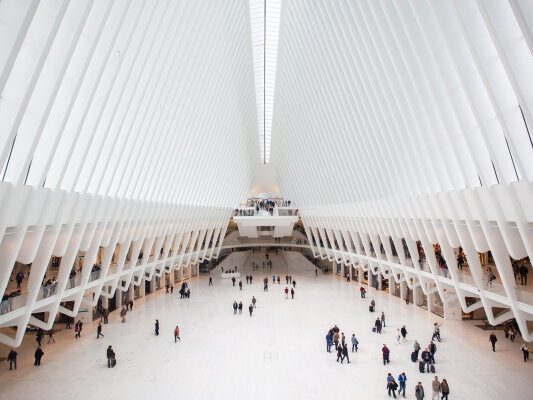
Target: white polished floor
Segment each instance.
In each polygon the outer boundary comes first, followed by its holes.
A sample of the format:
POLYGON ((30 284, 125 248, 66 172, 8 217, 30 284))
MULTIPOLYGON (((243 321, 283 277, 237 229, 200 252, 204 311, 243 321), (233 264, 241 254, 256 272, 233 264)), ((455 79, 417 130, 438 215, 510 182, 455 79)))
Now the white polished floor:
MULTIPOLYGON (((467 322, 445 321, 413 305, 406 305, 398 299, 371 289, 364 300, 359 297, 359 286, 331 276, 315 276, 313 267, 298 253, 287 253, 288 267, 280 254, 274 258, 274 272, 282 276, 282 284, 288 272, 297 282, 295 300, 285 300, 283 291, 286 285, 272 284, 271 270, 255 272, 252 286, 245 283, 242 292, 228 280, 222 280, 213 272, 214 286, 208 288, 206 275, 191 281, 191 299, 180 299, 176 290, 172 296, 161 291, 137 302, 124 325, 115 311, 103 331, 105 338, 96 340, 96 326, 84 326, 82 339, 75 340, 73 331, 61 331, 56 338, 57 344, 44 344, 44 355, 41 367, 33 367, 32 343, 20 352, 18 370, 10 373, 6 362, 0 363, 0 399, 50 398, 55 400, 124 398, 129 399, 386 399, 386 372, 397 375, 404 370, 408 378, 408 398, 414 398, 414 386, 421 379, 429 399, 432 375, 419 373, 417 364, 410 362, 413 339, 418 339, 422 346, 429 344, 432 323, 437 320, 442 324, 443 343, 437 343, 436 365, 438 378, 447 378, 451 391, 450 399, 528 399, 533 395, 533 363, 523 363, 519 343, 509 343, 498 330, 497 353, 491 351, 487 333, 467 322), (349 338, 354 332, 360 343, 359 353, 350 355, 351 364, 337 364, 334 353, 326 353, 325 334, 336 323, 349 338), (378 313, 370 314, 367 305, 374 296, 378 312, 385 311, 387 324, 382 335, 372 333, 371 328, 378 313), (106 367, 105 350, 110 343, 115 348, 118 364, 113 370, 106 367), (409 342, 396 346, 394 336, 396 328, 407 325, 409 342), (386 342, 391 350, 391 363, 385 367, 381 360, 381 346, 386 342), (243 315, 233 315, 232 300, 244 301, 243 315), (257 297, 257 308, 250 319, 247 309, 253 295, 257 297), (182 340, 174 344, 173 329, 177 323, 180 327, 182 340), (160 336, 154 336, 153 324, 157 317, 161 323, 160 336), (269 291, 264 293, 262 279, 269 275, 269 291)), ((262 263, 264 255, 255 253, 246 262, 244 274, 249 273, 252 258, 262 263)))

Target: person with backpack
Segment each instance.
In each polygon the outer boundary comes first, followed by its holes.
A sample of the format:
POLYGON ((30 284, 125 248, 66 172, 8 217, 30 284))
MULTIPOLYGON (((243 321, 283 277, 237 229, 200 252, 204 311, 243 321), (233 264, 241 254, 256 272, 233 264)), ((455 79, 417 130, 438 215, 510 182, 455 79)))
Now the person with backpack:
POLYGON ((391 391, 393 395, 395 399, 396 397, 396 392, 398 385, 395 381, 393 376, 392 376, 390 372, 387 377, 387 386, 389 398, 391 395, 391 391))
POLYGON ((179 328, 177 324, 174 331, 174 338, 176 343, 176 340, 181 340, 179 334, 179 328))
POLYGON ((383 363, 385 365, 389 363, 390 363, 390 351, 386 345, 384 344, 382 349, 383 363))
POLYGON ((109 345, 106 352, 107 359, 108 363, 107 362, 108 368, 111 368, 115 366, 116 364, 115 358, 115 354, 113 350, 111 345, 109 345))
POLYGON ((398 395, 402 394, 403 391, 403 396, 405 399, 406 395, 406 384, 407 378, 405 373, 403 372, 398 376, 399 388, 398 395))
POLYGON ((495 345, 498 339, 497 338, 494 332, 491 332, 490 336, 489 337, 489 342, 491 343, 493 352, 495 352, 495 345))

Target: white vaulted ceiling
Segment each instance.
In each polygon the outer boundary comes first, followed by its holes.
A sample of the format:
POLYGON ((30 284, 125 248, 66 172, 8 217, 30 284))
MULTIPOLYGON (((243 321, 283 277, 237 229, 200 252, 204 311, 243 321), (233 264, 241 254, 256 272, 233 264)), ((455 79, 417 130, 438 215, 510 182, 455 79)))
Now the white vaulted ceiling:
POLYGON ((484 307, 490 322, 513 316, 529 339, 526 321, 533 319, 533 300, 516 289, 509 258, 533 257, 533 56, 533 8, 530 0, 342 0, 324 1, 290 0, 177 1, 171 0, 2 0, 0 8, 0 295, 5 291, 16 261, 33 265, 27 291, 18 310, 0 316, 0 326, 18 326, 14 339, 0 333, 0 341, 18 346, 28 322, 48 329, 54 321, 38 321, 33 312, 76 314, 81 307, 96 304, 86 293, 112 297, 116 289, 123 290, 174 269, 218 256, 232 210, 252 191, 279 193, 299 208, 314 255, 387 277, 393 282, 458 301, 465 312, 484 307), (79 254, 92 261, 102 251, 102 277, 90 280, 91 262, 85 264, 74 289, 67 286, 74 258, 79 254), (498 292, 485 288, 478 252, 492 252, 501 282, 498 292), (61 257, 57 293, 43 300, 40 285, 52 255, 61 257), (467 282, 455 271, 455 249, 464 248, 472 275, 467 282), (442 277, 432 254, 437 242, 449 266, 450 276, 442 277), (419 269, 417 245, 425 250, 429 270, 419 269), (509 309, 503 317, 492 315, 492 307, 509 309), (61 307, 60 301, 74 300, 74 311, 61 307), (118 248, 116 265, 110 261, 118 248), (477 300, 467 304, 466 296, 477 300))

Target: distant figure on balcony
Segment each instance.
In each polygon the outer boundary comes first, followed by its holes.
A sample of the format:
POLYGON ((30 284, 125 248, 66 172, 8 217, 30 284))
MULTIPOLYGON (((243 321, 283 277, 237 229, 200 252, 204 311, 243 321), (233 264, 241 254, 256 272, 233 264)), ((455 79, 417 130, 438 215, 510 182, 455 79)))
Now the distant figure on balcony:
POLYGON ((522 264, 519 269, 521 281, 522 286, 523 285, 527 285, 527 275, 529 271, 528 270, 527 266, 526 266, 523 264, 522 264))

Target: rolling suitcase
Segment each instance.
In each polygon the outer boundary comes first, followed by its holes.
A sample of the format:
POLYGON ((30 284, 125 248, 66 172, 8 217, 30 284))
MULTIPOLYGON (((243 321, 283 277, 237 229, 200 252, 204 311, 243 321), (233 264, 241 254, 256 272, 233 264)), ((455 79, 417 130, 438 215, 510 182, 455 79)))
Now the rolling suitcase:
POLYGON ((376 332, 377 331, 376 327, 373 327, 372 330, 372 332, 376 332))
POLYGON ((411 358, 412 362, 416 362, 417 358, 416 352, 412 352, 411 354, 411 358))
POLYGON ((424 361, 419 361, 419 371, 422 373, 424 373, 424 361))
POLYGON ((433 364, 430 365, 430 370, 433 375, 435 372, 435 368, 433 364))

